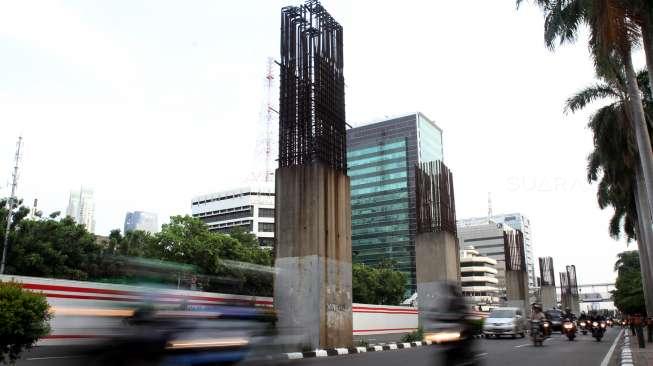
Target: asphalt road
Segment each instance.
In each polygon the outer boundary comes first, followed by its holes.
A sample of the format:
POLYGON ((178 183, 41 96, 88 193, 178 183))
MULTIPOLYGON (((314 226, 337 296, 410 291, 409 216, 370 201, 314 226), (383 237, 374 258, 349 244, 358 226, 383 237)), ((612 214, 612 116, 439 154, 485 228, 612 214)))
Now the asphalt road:
MULTIPOLYGON (((602 342, 597 342, 589 336, 579 335, 576 341, 571 342, 557 334, 546 341, 543 347, 533 347, 528 337, 523 339, 479 339, 476 345, 485 366, 511 366, 516 365, 539 366, 600 366, 620 331, 619 327, 608 330, 602 342)), ((363 365, 388 366, 404 365, 409 366, 444 365, 438 358, 441 354, 438 346, 425 346, 416 348, 378 352, 278 362, 273 364, 288 366, 329 365, 359 366, 363 365)), ((17 365, 25 366, 90 365, 89 359, 82 354, 88 350, 83 347, 51 347, 37 347, 24 355, 17 365)), ((614 360, 606 365, 615 365, 614 360)))

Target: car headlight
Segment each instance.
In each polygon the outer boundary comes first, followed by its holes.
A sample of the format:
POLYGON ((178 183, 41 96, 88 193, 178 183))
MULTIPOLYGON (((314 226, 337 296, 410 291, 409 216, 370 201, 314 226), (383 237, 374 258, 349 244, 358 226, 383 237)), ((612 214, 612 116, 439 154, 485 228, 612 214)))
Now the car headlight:
POLYGON ((441 343, 451 342, 455 341, 460 340, 461 336, 460 332, 452 331, 445 331, 447 332, 427 333, 425 336, 425 340, 440 344, 441 343))
POLYGON ((586 322, 581 322, 580 325, 584 327, 585 325, 586 327, 586 322))

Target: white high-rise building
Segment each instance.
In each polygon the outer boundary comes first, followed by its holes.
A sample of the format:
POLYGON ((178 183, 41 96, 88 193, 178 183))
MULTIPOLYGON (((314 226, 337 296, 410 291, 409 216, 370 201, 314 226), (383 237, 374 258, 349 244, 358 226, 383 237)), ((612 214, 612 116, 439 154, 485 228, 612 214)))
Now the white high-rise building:
POLYGON ((471 245, 460 251, 461 290, 466 301, 473 306, 477 306, 483 309, 499 304, 499 290, 498 285, 499 281, 496 277, 499 271, 494 267, 498 264, 496 260, 482 255, 471 245))
POLYGON ((241 227, 246 231, 256 235, 262 247, 274 247, 275 188, 273 183, 263 183, 256 185, 194 197, 191 202, 192 215, 203 221, 211 231, 227 233, 237 227, 241 227))
POLYGON ((81 225, 84 225, 89 232, 94 233, 95 222, 94 215, 95 206, 93 196, 93 191, 94 190, 82 187, 79 191, 71 191, 70 194, 68 207, 66 213, 66 215, 71 217, 76 222, 81 225))
MULTIPOLYGON (((504 224, 516 230, 520 230, 523 234, 525 251, 526 262, 528 270, 529 286, 530 289, 537 287, 535 267, 535 261, 533 253, 533 247, 530 221, 527 216, 520 213, 510 213, 506 214, 493 215, 490 217, 485 217, 471 218, 458 220, 458 227, 476 226, 486 224, 490 221, 494 223, 499 223, 504 224)), ((473 243, 469 243, 469 245, 474 245, 473 243)))

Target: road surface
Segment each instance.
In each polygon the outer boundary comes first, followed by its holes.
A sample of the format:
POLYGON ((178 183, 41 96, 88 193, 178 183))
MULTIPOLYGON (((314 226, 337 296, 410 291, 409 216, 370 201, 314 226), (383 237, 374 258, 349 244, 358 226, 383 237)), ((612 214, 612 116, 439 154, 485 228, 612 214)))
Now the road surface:
MULTIPOLYGON (((608 330, 602 342, 597 342, 589 336, 579 335, 576 341, 570 342, 558 334, 546 341, 544 347, 533 347, 528 337, 523 339, 482 339, 477 342, 478 350, 482 356, 484 366, 515 366, 519 365, 536 366, 601 366, 621 329, 615 327, 608 330)), ((292 366, 327 365, 350 366, 372 365, 379 366, 424 366, 443 365, 437 359, 439 352, 438 346, 425 346, 416 348, 368 353, 276 362, 275 365, 292 366)), ((25 354, 16 365, 23 366, 40 366, 85 365, 89 364, 88 359, 83 357, 84 347, 50 347, 38 347, 25 354)), ((615 365, 614 361, 604 365, 615 365)))

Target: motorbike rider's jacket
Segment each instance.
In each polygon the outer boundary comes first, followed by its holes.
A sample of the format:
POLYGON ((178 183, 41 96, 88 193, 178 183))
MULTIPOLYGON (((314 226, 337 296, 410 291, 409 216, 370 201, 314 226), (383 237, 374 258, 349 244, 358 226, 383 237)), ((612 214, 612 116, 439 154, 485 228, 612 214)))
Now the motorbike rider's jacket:
POLYGON ((531 320, 542 321, 546 320, 546 317, 544 313, 542 312, 533 312, 531 318, 531 320))

